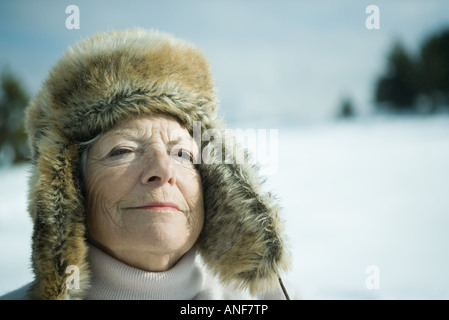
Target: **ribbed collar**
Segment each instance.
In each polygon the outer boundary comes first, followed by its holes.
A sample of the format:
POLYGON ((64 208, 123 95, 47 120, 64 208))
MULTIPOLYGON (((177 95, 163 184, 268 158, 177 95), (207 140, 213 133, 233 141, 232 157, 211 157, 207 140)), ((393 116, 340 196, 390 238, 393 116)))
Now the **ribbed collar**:
POLYGON ((203 279, 201 268, 196 261, 196 253, 193 248, 185 254, 172 269, 165 272, 149 272, 129 266, 112 257, 89 243, 89 254, 88 259, 92 276, 91 281, 91 287, 87 294, 86 300, 127 300, 131 299, 136 300, 145 300, 149 299, 153 300, 162 299, 185 300, 190 300, 196 297, 201 290, 203 279))

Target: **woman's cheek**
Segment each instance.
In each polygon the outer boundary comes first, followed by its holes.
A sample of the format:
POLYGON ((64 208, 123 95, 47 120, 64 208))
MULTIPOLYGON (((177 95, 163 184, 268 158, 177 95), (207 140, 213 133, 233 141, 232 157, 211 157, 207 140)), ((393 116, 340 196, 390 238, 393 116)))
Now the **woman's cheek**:
POLYGON ((105 219, 106 215, 111 219, 116 220, 115 209, 121 196, 116 195, 119 191, 114 189, 119 185, 113 181, 111 181, 112 175, 109 175, 106 173, 103 174, 97 174, 93 175, 91 179, 88 179, 87 184, 87 189, 88 215, 94 217, 94 215, 98 219, 105 219))
POLYGON ((188 189, 188 185, 184 185, 180 188, 184 198, 189 208, 187 219, 188 221, 190 231, 199 230, 199 232, 202 228, 204 220, 204 207, 202 193, 201 185, 196 183, 192 183, 188 189), (191 186, 195 185, 199 187, 192 189, 191 186))

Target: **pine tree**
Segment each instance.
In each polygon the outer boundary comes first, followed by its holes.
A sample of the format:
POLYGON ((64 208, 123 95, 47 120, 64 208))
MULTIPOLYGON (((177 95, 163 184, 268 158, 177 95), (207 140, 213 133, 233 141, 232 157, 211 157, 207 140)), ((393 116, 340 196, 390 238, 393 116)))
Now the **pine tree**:
POLYGON ((28 102, 28 97, 19 80, 9 71, 3 71, 1 78, 0 89, 0 164, 20 163, 26 161, 29 155, 26 134, 24 128, 24 110, 28 102))
POLYGON ((378 80, 375 94, 376 102, 386 105, 388 109, 395 111, 411 111, 414 107, 414 103, 417 96, 417 87, 416 83, 417 79, 417 72, 415 63, 405 49, 400 43, 396 43, 389 55, 388 62, 388 72, 378 80))
POLYGON ((377 80, 375 91, 375 100, 379 108, 386 108, 387 110, 401 112, 431 112, 444 109, 449 109, 449 30, 444 30, 432 35, 425 40, 415 58, 413 58, 399 42, 395 44, 388 57, 388 71, 377 80))
POLYGON ((431 102, 431 111, 444 108, 449 108, 449 29, 428 38, 421 48, 419 68, 420 90, 422 94, 426 95, 431 102))

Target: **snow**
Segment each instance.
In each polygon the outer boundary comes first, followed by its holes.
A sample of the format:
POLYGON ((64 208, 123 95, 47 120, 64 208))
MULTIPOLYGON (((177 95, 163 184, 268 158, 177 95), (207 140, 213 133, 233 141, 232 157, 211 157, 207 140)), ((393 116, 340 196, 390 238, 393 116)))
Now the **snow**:
MULTIPOLYGON (((267 178, 267 188, 276 191, 283 208, 282 217, 285 222, 293 259, 292 269, 282 278, 292 285, 307 299, 449 299, 449 231, 449 116, 427 117, 379 117, 313 124, 302 124, 295 128, 278 128, 278 167, 267 178)), ((0 169, 0 295, 32 280, 30 269, 30 239, 33 227, 26 212, 27 166, 0 169)))
POLYGON ((27 197, 26 193, 27 189, 28 165, 16 167, 0 169, 0 264, 0 295, 6 292, 19 287, 31 281, 32 275, 30 268, 30 261, 31 251, 30 242, 32 231, 32 224, 27 212, 27 197))

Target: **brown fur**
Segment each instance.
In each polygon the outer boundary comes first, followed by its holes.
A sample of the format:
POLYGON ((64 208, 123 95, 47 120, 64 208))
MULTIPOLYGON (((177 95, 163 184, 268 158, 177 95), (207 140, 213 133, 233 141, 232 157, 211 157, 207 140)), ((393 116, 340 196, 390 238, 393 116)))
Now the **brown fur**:
MULTIPOLYGON (((78 144, 106 131, 119 121, 142 114, 164 113, 176 117, 192 132, 193 121, 201 121, 202 131, 213 128, 224 129, 223 122, 218 118, 215 88, 208 64, 201 52, 190 44, 163 33, 137 29, 95 35, 70 48, 50 72, 41 90, 32 101, 27 111, 27 127, 34 165, 29 189, 29 210, 34 222, 32 262, 35 280, 30 292, 32 297, 47 299, 82 299, 89 285, 89 270, 85 259, 86 253, 85 203, 83 198, 78 144), (65 269, 70 265, 79 266, 82 278, 81 290, 68 290, 65 282, 68 276, 65 269)), ((256 292, 267 289, 274 284, 280 272, 288 267, 289 259, 283 238, 278 206, 273 196, 261 192, 257 169, 247 164, 202 164, 197 165, 203 180, 206 221, 197 246, 206 264, 223 282, 256 292)))

